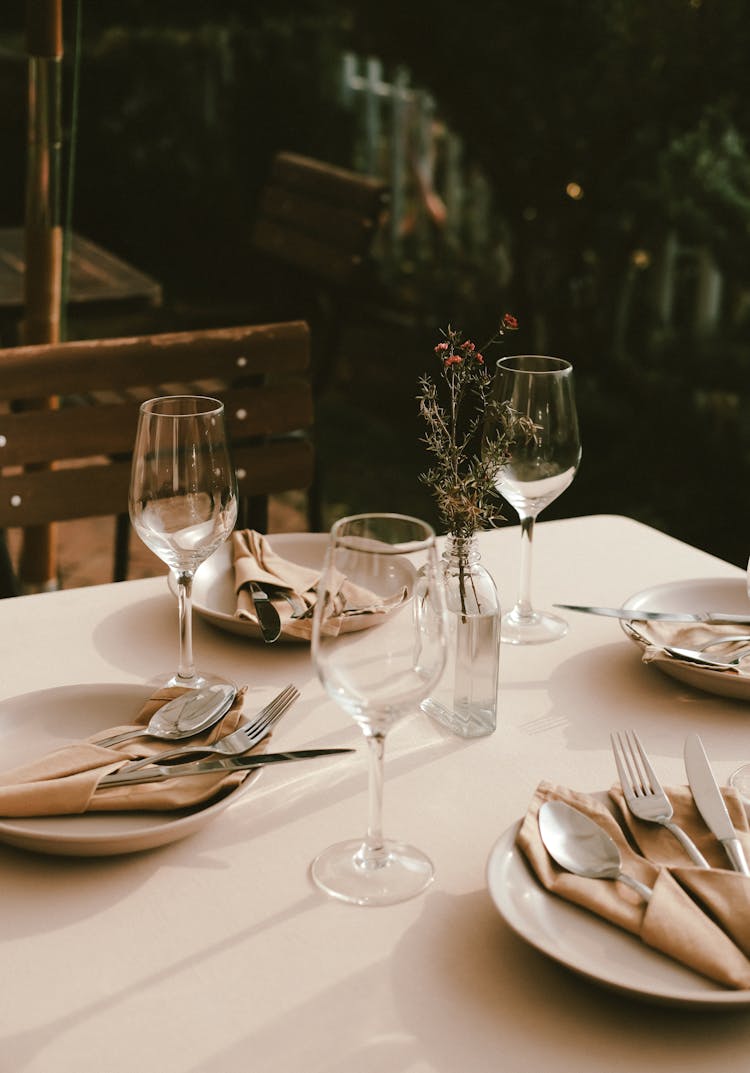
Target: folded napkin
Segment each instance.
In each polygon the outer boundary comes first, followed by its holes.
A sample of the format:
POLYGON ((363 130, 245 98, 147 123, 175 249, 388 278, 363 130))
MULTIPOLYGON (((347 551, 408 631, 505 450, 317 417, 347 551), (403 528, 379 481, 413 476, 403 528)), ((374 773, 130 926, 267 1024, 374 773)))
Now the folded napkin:
MULTIPOLYGON (((739 626, 728 624, 715 625, 701 624, 678 624, 652 621, 642 622, 636 619, 637 627, 629 622, 626 626, 627 632, 644 646, 642 657, 643 662, 673 661, 675 659, 663 650, 663 646, 668 645, 697 651, 704 643, 724 637, 736 636, 742 631, 739 626)), ((706 657, 718 660, 731 657, 736 651, 748 647, 748 642, 736 642, 723 645, 717 644, 705 652, 706 657)), ((743 671, 741 666, 724 669, 720 672, 740 675, 750 673, 750 659, 743 671)))
MULTIPOLYGON (((98 781, 105 775, 117 770, 127 762, 171 750, 176 743, 141 737, 108 749, 96 744, 97 740, 147 724, 155 711, 169 700, 185 692, 183 688, 167 688, 157 692, 146 702, 130 726, 112 727, 84 740, 64 746, 28 764, 0 773, 0 817, 19 817, 79 814, 88 811, 122 811, 179 809, 207 801, 232 789, 248 777, 246 772, 216 773, 172 779, 159 783, 119 786, 97 789, 98 781)), ((231 708, 219 723, 209 730, 186 741, 185 745, 210 744, 236 729, 243 721, 241 712, 245 689, 239 691, 231 708)))
MULTIPOLYGON (((677 840, 661 825, 638 820, 628 809, 621 786, 610 788, 609 796, 618 808, 620 818, 641 854, 656 865, 669 868, 672 874, 703 906, 749 958, 750 956, 750 879, 731 869, 724 849, 702 819, 688 786, 670 787, 665 790, 674 810, 673 821, 689 835, 710 865, 711 869, 697 868, 677 840)), ((722 793, 733 824, 746 854, 750 859, 750 827, 740 796, 732 788, 723 788, 722 793)))
MULTIPOLYGON (((272 600, 282 622, 282 634, 309 641, 312 631, 311 615, 317 598, 317 586, 322 572, 284 559, 274 551, 265 536, 253 530, 243 530, 232 533, 232 550, 234 569, 234 582, 237 599, 236 616, 257 623, 252 597, 247 587, 251 582, 299 596, 309 612, 304 618, 294 619, 288 602, 283 599, 272 600)), ((406 593, 401 593, 386 601, 380 601, 376 594, 353 583, 338 572, 331 597, 334 602, 333 615, 327 620, 326 633, 337 634, 346 620, 354 616, 381 616, 404 600, 406 593)))
POLYGON ((662 854, 662 840, 659 832, 643 832, 639 846, 650 855, 652 839, 660 845, 653 860, 638 854, 630 845, 614 816, 596 797, 544 782, 537 789, 519 830, 517 842, 542 885, 548 890, 587 909, 639 937, 649 946, 727 987, 750 990, 750 961, 747 956, 746 910, 750 888, 750 879, 721 868, 711 872, 690 866, 667 867, 662 854), (622 883, 576 876, 561 869, 554 863, 544 847, 538 827, 538 811, 545 800, 562 800, 589 816, 611 835, 621 852, 623 870, 652 888, 654 892, 648 904, 622 883), (745 923, 723 930, 739 909, 745 917, 745 923), (719 922, 714 921, 702 904, 706 893, 719 922), (694 898, 680 884, 688 879, 694 898))

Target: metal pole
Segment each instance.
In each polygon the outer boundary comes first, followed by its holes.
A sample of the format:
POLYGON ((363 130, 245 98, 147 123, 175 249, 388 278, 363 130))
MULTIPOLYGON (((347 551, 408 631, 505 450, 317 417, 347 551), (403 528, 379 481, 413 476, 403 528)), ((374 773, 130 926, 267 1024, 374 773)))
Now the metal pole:
MULTIPOLYGON (((28 344, 59 342, 60 337, 63 231, 61 220, 62 124, 61 92, 63 46, 62 23, 62 0, 27 0, 28 102, 28 148, 26 186, 26 231, 23 339, 28 344)), ((56 587, 56 563, 53 526, 26 528, 19 572, 26 592, 56 587)), ((55 400, 50 398, 39 405, 55 406, 55 400)))

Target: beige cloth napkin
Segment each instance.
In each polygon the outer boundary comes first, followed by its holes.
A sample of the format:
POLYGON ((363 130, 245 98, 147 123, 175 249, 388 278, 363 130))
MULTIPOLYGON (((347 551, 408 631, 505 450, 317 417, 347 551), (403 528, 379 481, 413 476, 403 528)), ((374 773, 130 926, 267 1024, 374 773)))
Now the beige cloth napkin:
MULTIPOLYGON (((108 749, 95 743, 130 727, 110 727, 88 739, 64 746, 26 765, 0 773, 0 817, 46 816, 101 811, 173 810, 202 803, 231 790, 247 777, 247 772, 218 773, 171 779, 163 783, 144 784, 97 789, 97 783, 104 775, 117 770, 129 761, 171 750, 175 743, 143 737, 108 749)), ((186 745, 209 744, 230 733, 242 723, 243 688, 238 694, 231 709, 215 727, 186 741, 186 745)), ((180 687, 159 690, 144 705, 134 718, 132 728, 147 725, 154 711, 169 700, 186 691, 180 687)))
MULTIPOLYGON (((246 586, 251 582, 286 590, 298 596, 311 612, 317 598, 316 588, 321 572, 284 559, 274 551, 265 536, 253 530, 243 530, 232 533, 232 548, 235 590, 237 597, 236 616, 257 623, 251 595, 246 586)), ((372 591, 357 585, 338 573, 334 602, 333 615, 327 620, 326 633, 337 634, 347 619, 356 616, 373 616, 373 621, 404 601, 406 592, 382 603, 372 591)), ((312 631, 312 618, 292 619, 292 610, 286 600, 278 599, 272 602, 279 614, 284 634, 309 641, 312 631)))
MULTIPOLYGON (((643 662, 671 661, 675 658, 663 651, 663 646, 668 645, 697 651, 706 642, 723 637, 737 636, 743 632, 743 628, 729 624, 718 625, 692 624, 680 624, 636 620, 626 625, 627 631, 644 646, 642 657, 643 662)), ((748 642, 740 642, 713 646, 704 654, 709 658, 721 659, 729 658, 737 651, 748 646, 748 642)), ((750 657, 746 664, 733 668, 722 669, 721 674, 750 674, 750 657)))
POLYGON ((749 879, 722 869, 714 872, 681 866, 674 871, 640 855, 630 846, 621 828, 607 808, 593 796, 543 782, 538 786, 518 834, 517 842, 542 885, 548 890, 591 911, 642 939, 646 944, 702 974, 730 988, 750 989, 750 962, 743 951, 747 951, 746 939, 734 941, 680 884, 688 876, 697 898, 708 892, 716 910, 721 909, 724 919, 731 919, 736 911, 735 900, 739 895, 739 906, 746 906, 749 879), (611 835, 620 850, 624 871, 653 888, 654 892, 648 904, 628 887, 616 882, 578 877, 559 868, 546 852, 538 829, 538 812, 544 800, 564 801, 590 816, 611 835), (704 876, 694 879, 695 873, 700 871, 704 876))

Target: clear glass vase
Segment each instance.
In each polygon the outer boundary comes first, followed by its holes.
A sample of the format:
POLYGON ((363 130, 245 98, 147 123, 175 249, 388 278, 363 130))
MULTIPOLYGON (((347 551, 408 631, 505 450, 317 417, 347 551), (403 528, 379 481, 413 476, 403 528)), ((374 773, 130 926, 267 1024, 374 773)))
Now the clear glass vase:
POLYGON ((468 738, 488 735, 496 729, 497 716, 501 611, 497 590, 491 575, 481 563, 476 537, 464 538, 449 535, 442 559, 448 614, 446 666, 440 682, 421 707, 425 713, 460 736, 468 738))

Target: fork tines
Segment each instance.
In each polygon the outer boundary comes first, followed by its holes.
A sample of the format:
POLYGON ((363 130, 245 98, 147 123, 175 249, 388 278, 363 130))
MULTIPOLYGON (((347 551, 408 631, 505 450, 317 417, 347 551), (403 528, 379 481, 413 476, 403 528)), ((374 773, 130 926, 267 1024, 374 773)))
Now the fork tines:
POLYGON ((610 735, 613 752, 618 774, 625 796, 645 796, 658 792, 659 782, 635 731, 625 731, 610 735))

